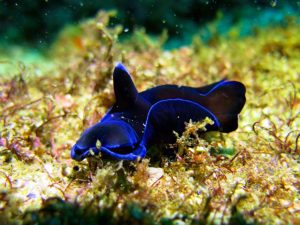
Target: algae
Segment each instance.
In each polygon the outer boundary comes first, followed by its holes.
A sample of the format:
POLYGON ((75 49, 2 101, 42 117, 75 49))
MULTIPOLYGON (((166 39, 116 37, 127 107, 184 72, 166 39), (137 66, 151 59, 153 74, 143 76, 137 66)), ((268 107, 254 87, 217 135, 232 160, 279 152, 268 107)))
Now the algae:
MULTIPOLYGON (((298 25, 290 21, 286 27, 274 27, 261 31, 257 30, 255 35, 239 39, 234 36, 219 37, 205 45, 197 36, 191 45, 168 51, 161 49, 165 34, 156 42, 140 30, 132 41, 118 42, 118 36, 122 29, 118 26, 114 28, 107 27, 111 13, 100 12, 95 18, 83 22, 76 27, 65 30, 49 50, 46 62, 34 67, 22 63, 12 79, 1 74, 0 87, 0 166, 0 220, 5 224, 82 224, 97 224, 100 220, 110 224, 124 223, 139 224, 297 224, 300 220, 299 180, 300 94, 299 88, 300 72, 300 37, 298 25), (70 158, 70 148, 83 130, 99 120, 114 102, 111 74, 116 61, 122 61, 130 70, 139 91, 161 84, 170 83, 182 85, 199 86, 226 78, 243 82, 247 89, 247 103, 240 115, 238 130, 229 134, 212 133, 200 135, 196 132, 203 124, 190 122, 183 136, 178 136, 176 145, 180 147, 173 158, 162 154, 158 163, 146 159, 139 162, 120 162, 97 157, 77 163, 70 158), (51 62, 51 69, 46 65, 51 62)), ((165 147, 157 146, 155 151, 164 151, 165 147)))

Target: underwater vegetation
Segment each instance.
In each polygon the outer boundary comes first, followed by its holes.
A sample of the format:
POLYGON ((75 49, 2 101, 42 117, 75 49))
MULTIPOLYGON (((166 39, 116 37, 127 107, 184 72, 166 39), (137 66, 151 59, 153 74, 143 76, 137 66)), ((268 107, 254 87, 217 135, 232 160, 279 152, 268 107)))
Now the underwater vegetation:
MULTIPOLYGON (((252 23, 256 23, 268 25, 280 24, 284 23, 284 16, 288 16, 296 15, 300 13, 298 1, 288 1, 268 0, 262 1, 246 0, 242 1, 238 0, 217 1, 211 0, 177 0, 176 5, 173 0, 156 1, 150 0, 134 1, 129 4, 127 0, 113 0, 91 1, 87 0, 39 1, 24 0, 8 1, 0 0, 0 17, 1 21, 0 32, 0 44, 8 42, 12 42, 15 44, 24 44, 46 48, 54 41, 61 28, 70 23, 77 23, 81 20, 86 18, 95 16, 98 10, 116 10, 117 13, 111 18, 108 25, 113 26, 120 24, 124 27, 124 32, 119 35, 126 36, 140 27, 146 28, 148 34, 160 34, 165 29, 175 40, 171 40, 170 47, 178 46, 179 42, 186 43, 190 36, 202 26, 218 17, 222 17, 219 26, 214 27, 221 33, 225 32, 233 25, 242 25, 243 33, 251 33, 252 23)), ((207 39, 211 31, 209 26, 203 29, 205 39, 207 39)))
POLYGON ((176 139, 175 133, 181 135, 185 128, 185 124, 189 121, 201 121, 207 119, 212 121, 206 125, 202 131, 215 131, 230 132, 237 129, 238 126, 237 117, 245 103, 245 88, 243 84, 235 81, 229 81, 223 80, 207 86, 195 88, 185 86, 169 85, 161 85, 139 93, 134 85, 129 73, 120 62, 115 68, 113 74, 114 91, 116 102, 103 117, 100 121, 91 127, 84 131, 80 138, 73 147, 71 151, 71 157, 79 161, 91 155, 106 154, 115 158, 123 160, 136 160, 144 158, 146 155, 147 149, 155 144, 166 143, 173 144, 176 139))
POLYGON ((290 19, 285 27, 273 27, 257 30, 253 36, 237 38, 236 29, 232 28, 227 37, 218 36, 205 45, 196 35, 191 45, 168 51, 162 49, 165 39, 165 33, 155 41, 138 29, 129 40, 119 42, 118 37, 123 28, 119 26, 112 28, 108 27, 111 13, 100 12, 95 18, 83 22, 62 32, 57 40, 49 49, 44 64, 28 65, 8 59, 0 52, 0 66, 7 63, 18 72, 10 76, 2 72, 0 80, 0 218, 1 224, 96 224, 105 221, 109 224, 127 223, 138 224, 298 224, 300 220, 300 168, 299 164, 300 110, 300 42, 299 25, 290 19), (136 90, 141 91, 165 84, 198 87, 214 83, 225 77, 229 80, 237 80, 245 84, 247 102, 239 116, 238 130, 230 133, 213 132, 200 132, 213 122, 210 118, 186 123, 184 131, 175 133, 176 139, 174 144, 149 147, 146 158, 138 162, 123 161, 107 159, 100 154, 79 162, 70 158, 70 150, 83 130, 97 123, 115 102, 112 74, 117 61, 125 64, 135 82, 136 90), (179 150, 171 157, 163 152, 173 148, 179 150))

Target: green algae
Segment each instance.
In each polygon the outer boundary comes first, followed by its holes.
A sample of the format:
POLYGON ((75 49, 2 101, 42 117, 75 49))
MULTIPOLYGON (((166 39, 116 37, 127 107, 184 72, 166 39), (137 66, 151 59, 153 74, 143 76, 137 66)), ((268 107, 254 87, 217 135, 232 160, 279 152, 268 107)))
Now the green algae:
MULTIPOLYGON (((300 176, 299 161, 300 91, 299 87, 300 73, 300 37, 297 24, 290 23, 286 28, 279 27, 257 32, 255 36, 239 39, 232 37, 215 39, 207 45, 195 36, 193 45, 170 51, 162 50, 161 46, 165 38, 164 33, 157 43, 141 31, 124 43, 117 42, 121 27, 107 28, 110 14, 101 12, 98 16, 62 33, 47 55, 53 66, 49 69, 42 64, 36 69, 26 65, 20 66, 12 79, 1 74, 0 119, 1 140, 0 153, 0 197, 1 221, 7 224, 46 224, 53 218, 54 223, 61 224, 71 221, 75 224, 85 221, 89 224, 104 219, 112 224, 119 222, 138 224, 246 224, 295 224, 300 221, 299 180, 300 176), (191 123, 184 134, 177 139, 178 152, 172 157, 162 154, 158 163, 147 159, 136 163, 111 161, 98 157, 81 162, 70 160, 70 148, 82 131, 101 118, 114 101, 111 74, 114 64, 121 60, 129 69, 140 91, 160 84, 171 83, 182 85, 199 86, 225 78, 243 82, 247 89, 247 103, 240 116, 238 130, 229 134, 212 133, 200 135, 194 132, 202 123, 191 123), (75 213, 77 217, 68 216, 70 211, 75 213)), ((156 146, 156 151, 164 151, 164 147, 156 146)))

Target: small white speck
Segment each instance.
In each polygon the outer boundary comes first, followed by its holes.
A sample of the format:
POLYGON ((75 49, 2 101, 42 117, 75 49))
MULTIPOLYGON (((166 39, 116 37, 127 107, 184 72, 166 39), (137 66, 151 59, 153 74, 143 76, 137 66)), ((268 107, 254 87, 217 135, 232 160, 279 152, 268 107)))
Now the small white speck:
POLYGON ((270 4, 272 8, 273 7, 276 7, 277 5, 277 0, 271 0, 270 4))

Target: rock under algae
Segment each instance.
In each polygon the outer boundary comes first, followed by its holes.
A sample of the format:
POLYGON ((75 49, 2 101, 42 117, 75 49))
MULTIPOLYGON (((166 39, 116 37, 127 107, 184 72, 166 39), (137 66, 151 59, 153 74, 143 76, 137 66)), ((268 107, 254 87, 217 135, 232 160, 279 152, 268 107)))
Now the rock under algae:
MULTIPOLYGON (((137 224, 246 224, 296 224, 300 222, 299 181, 300 171, 299 160, 300 64, 300 35, 296 24, 291 23, 286 27, 273 27, 243 39, 232 37, 216 39, 207 45, 195 38, 192 45, 167 52, 152 44, 144 51, 136 51, 136 46, 124 45, 117 41, 118 29, 106 28, 109 19, 107 14, 101 12, 96 18, 82 23, 78 28, 84 31, 72 36, 62 33, 60 38, 49 51, 49 60, 55 67, 43 69, 43 64, 39 65, 39 76, 31 66, 20 67, 15 79, 1 77, 0 114, 0 220, 4 224, 46 224, 50 221, 61 225, 67 221, 89 224, 105 220, 114 224, 118 222, 137 224), (174 158, 163 157, 150 162, 146 159, 139 163, 123 163, 105 160, 100 156, 85 162, 75 162, 69 158, 69 150, 80 132, 101 118, 113 102, 111 74, 113 66, 118 60, 127 64, 139 91, 165 83, 179 83, 189 86, 198 86, 216 81, 224 77, 242 81, 247 88, 247 103, 241 115, 239 128, 236 132, 228 134, 213 133, 197 136, 191 134, 202 124, 188 124, 185 133, 177 138, 177 145, 181 148, 174 158), (77 212, 78 217, 68 217, 70 211, 77 212)), ((165 151, 164 146, 158 146, 157 151, 165 151)))

